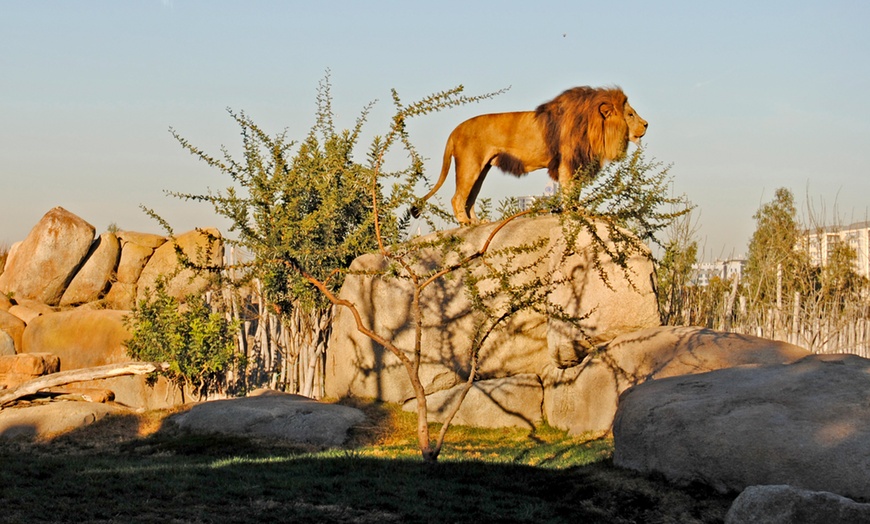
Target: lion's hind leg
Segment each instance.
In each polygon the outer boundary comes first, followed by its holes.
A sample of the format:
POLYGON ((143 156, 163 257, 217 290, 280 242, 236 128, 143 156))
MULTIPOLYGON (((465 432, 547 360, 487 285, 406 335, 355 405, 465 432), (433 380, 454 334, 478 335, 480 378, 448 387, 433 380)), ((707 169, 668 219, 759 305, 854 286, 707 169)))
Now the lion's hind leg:
POLYGON ((455 216, 458 222, 462 225, 480 222, 474 210, 474 205, 485 178, 491 166, 487 163, 482 166, 467 166, 457 161, 456 168, 456 191, 451 201, 455 216))

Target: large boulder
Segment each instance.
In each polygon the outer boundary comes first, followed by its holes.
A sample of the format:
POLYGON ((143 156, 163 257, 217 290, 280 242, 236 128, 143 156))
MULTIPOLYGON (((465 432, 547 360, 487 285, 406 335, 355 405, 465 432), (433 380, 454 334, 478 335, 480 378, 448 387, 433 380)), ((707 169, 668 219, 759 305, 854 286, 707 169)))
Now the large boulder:
POLYGON ((13 295, 16 299, 23 298, 34 299, 50 305, 58 305, 64 291, 85 257, 93 240, 95 232, 94 227, 75 215, 60 207, 56 207, 44 215, 20 245, 10 252, 5 271, 0 276, 0 291, 13 295))
POLYGON ((870 499, 870 360, 853 355, 812 355, 791 364, 729 368, 701 374, 673 377, 645 382, 626 391, 621 398, 613 429, 615 446, 614 461, 616 465, 646 473, 657 473, 674 482, 683 483, 702 482, 722 491, 739 491, 751 485, 784 484, 815 491, 826 491, 861 500, 870 499))
POLYGON ((249 397, 211 401, 198 404, 186 411, 173 416, 169 419, 181 429, 196 433, 216 433, 252 437, 260 437, 284 440, 295 443, 319 446, 340 446, 348 439, 348 430, 364 421, 366 417, 360 410, 345 406, 322 403, 305 397, 272 391, 260 391, 249 397))
POLYGON ((94 241, 83 264, 67 287, 60 301, 61 306, 75 305, 95 301, 100 298, 109 285, 119 261, 120 251, 120 245, 117 236, 109 231, 101 235, 94 241))
POLYGON ((40 438, 51 437, 68 432, 93 423, 111 414, 117 414, 127 412, 123 408, 107 404, 87 402, 52 402, 47 404, 22 407, 6 408, 0 411, 0 438, 40 438))
POLYGON ((137 300, 143 300, 148 289, 154 291, 158 278, 167 278, 166 293, 178 299, 183 299, 188 295, 202 292, 207 283, 204 277, 195 275, 193 270, 180 268, 176 249, 180 248, 183 253, 192 263, 205 267, 220 267, 223 261, 223 248, 220 232, 214 228, 202 228, 183 233, 158 247, 150 258, 139 276, 137 284, 137 300))
MULTIPOLYGON (((603 254, 600 260, 602 270, 608 276, 610 287, 603 282, 594 266, 590 236, 581 232, 572 251, 568 250, 558 216, 513 220, 495 235, 489 248, 489 264, 513 272, 513 283, 549 288, 550 303, 581 319, 586 337, 579 336, 574 328, 529 309, 516 314, 489 337, 480 354, 479 378, 483 380, 525 374, 541 374, 547 364, 570 365, 583 359, 592 345, 605 342, 620 334, 659 325, 657 305, 650 281, 653 265, 641 254, 629 260, 634 288, 619 268, 603 254), (538 243, 533 251, 516 251, 516 247, 538 243)), ((464 289, 468 275, 465 269, 431 283, 421 295, 423 321, 421 377, 428 392, 439 386, 444 390, 464 380, 470 368, 470 346, 478 318, 464 289)), ((336 397, 348 395, 403 402, 414 395, 404 367, 394 355, 358 331, 352 313, 340 307, 335 317, 327 358, 326 395, 336 397)), ((354 260, 339 297, 356 305, 364 323, 408 352, 414 345, 414 325, 411 317, 412 285, 406 278, 375 275, 384 272, 390 263, 378 254, 368 254, 354 260)), ((459 245, 455 250, 436 247, 421 250, 414 268, 420 275, 481 249, 497 223, 429 235, 415 240, 422 245, 437 241, 438 236, 455 236, 459 245)), ((482 265, 472 266, 473 275, 481 277, 482 265)), ((496 307, 504 297, 497 295, 488 304, 496 307)), ((495 285, 490 281, 482 283, 490 292, 495 285)), ((606 238, 603 226, 598 232, 606 238)))
POLYGON ((25 329, 22 339, 23 353, 46 352, 59 356, 62 370, 86 368, 129 361, 124 343, 131 336, 124 322, 124 318, 129 311, 79 309, 70 310, 42 315, 32 320, 25 329))
POLYGON ((680 327, 662 326, 622 335, 599 347, 597 351, 580 365, 569 369, 562 369, 549 365, 542 377, 544 388, 544 413, 549 423, 572 434, 605 431, 611 428, 621 393, 630 387, 652 379, 699 373, 747 364, 778 364, 792 362, 809 355, 809 351, 787 343, 733 333, 720 332, 698 327, 680 327))
MULTIPOLYGON (((514 427, 534 428, 541 422, 543 393, 539 377, 531 374, 479 381, 475 381, 451 422, 456 425, 493 428, 514 427)), ((443 422, 459 400, 464 383, 450 389, 442 390, 427 396, 428 418, 430 422, 443 422)), ((417 406, 416 398, 407 401, 403 407, 404 411, 416 412, 417 406)))
POLYGON ((870 523, 870 504, 862 503, 828 492, 818 492, 798 489, 787 485, 749 486, 736 498, 725 517, 725 524, 851 524, 870 523))

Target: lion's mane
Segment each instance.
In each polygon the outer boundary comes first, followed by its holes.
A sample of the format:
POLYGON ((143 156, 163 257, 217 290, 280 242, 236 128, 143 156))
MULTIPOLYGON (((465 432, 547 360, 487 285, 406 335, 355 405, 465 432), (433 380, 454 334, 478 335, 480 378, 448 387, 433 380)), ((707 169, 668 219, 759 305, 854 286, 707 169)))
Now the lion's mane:
POLYGON ((572 174, 582 167, 592 170, 592 174, 600 170, 604 162, 623 158, 627 147, 628 137, 625 118, 602 118, 601 107, 610 107, 614 111, 621 113, 627 102, 627 97, 620 88, 595 88, 584 86, 568 89, 550 101, 540 105, 535 112, 542 127, 547 148, 552 156, 547 167, 550 176, 555 180, 559 180, 559 166, 564 161, 572 174), (568 151, 573 152, 564 159, 563 155, 568 151))

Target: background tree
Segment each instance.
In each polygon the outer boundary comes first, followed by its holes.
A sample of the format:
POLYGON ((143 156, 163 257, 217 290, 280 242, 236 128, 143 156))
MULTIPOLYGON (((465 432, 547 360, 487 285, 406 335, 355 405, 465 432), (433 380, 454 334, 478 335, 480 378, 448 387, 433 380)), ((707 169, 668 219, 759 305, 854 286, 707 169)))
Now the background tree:
POLYGON ((809 284, 810 264, 806 250, 799 249, 803 235, 803 231, 798 221, 792 192, 786 188, 777 188, 773 201, 762 205, 753 217, 756 221, 756 228, 749 243, 747 260, 744 276, 745 288, 749 301, 757 304, 782 305, 782 300, 790 300, 795 292, 804 293, 810 289, 809 284))
POLYGON ((688 213, 673 222, 668 231, 668 237, 663 246, 663 253, 656 267, 656 290, 659 309, 663 324, 668 325, 678 325, 686 322, 683 315, 690 290, 689 286, 694 273, 694 266, 698 261, 698 243, 695 237, 696 231, 692 224, 691 214, 688 213))

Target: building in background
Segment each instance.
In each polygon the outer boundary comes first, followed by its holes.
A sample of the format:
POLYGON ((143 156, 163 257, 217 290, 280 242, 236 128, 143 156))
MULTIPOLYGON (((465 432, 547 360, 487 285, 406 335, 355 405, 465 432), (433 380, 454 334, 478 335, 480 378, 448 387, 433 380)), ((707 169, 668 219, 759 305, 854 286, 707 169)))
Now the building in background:
POLYGON ((707 286, 712 278, 717 277, 723 280, 730 280, 733 278, 741 279, 746 262, 744 258, 732 258, 723 260, 716 260, 712 262, 694 264, 693 267, 695 271, 692 280, 693 285, 700 286, 707 286))
POLYGON ((831 226, 812 231, 807 233, 807 247, 812 265, 821 267, 827 264, 829 254, 838 243, 845 243, 856 252, 855 271, 863 277, 870 277, 870 221, 856 222, 848 226, 831 226))

